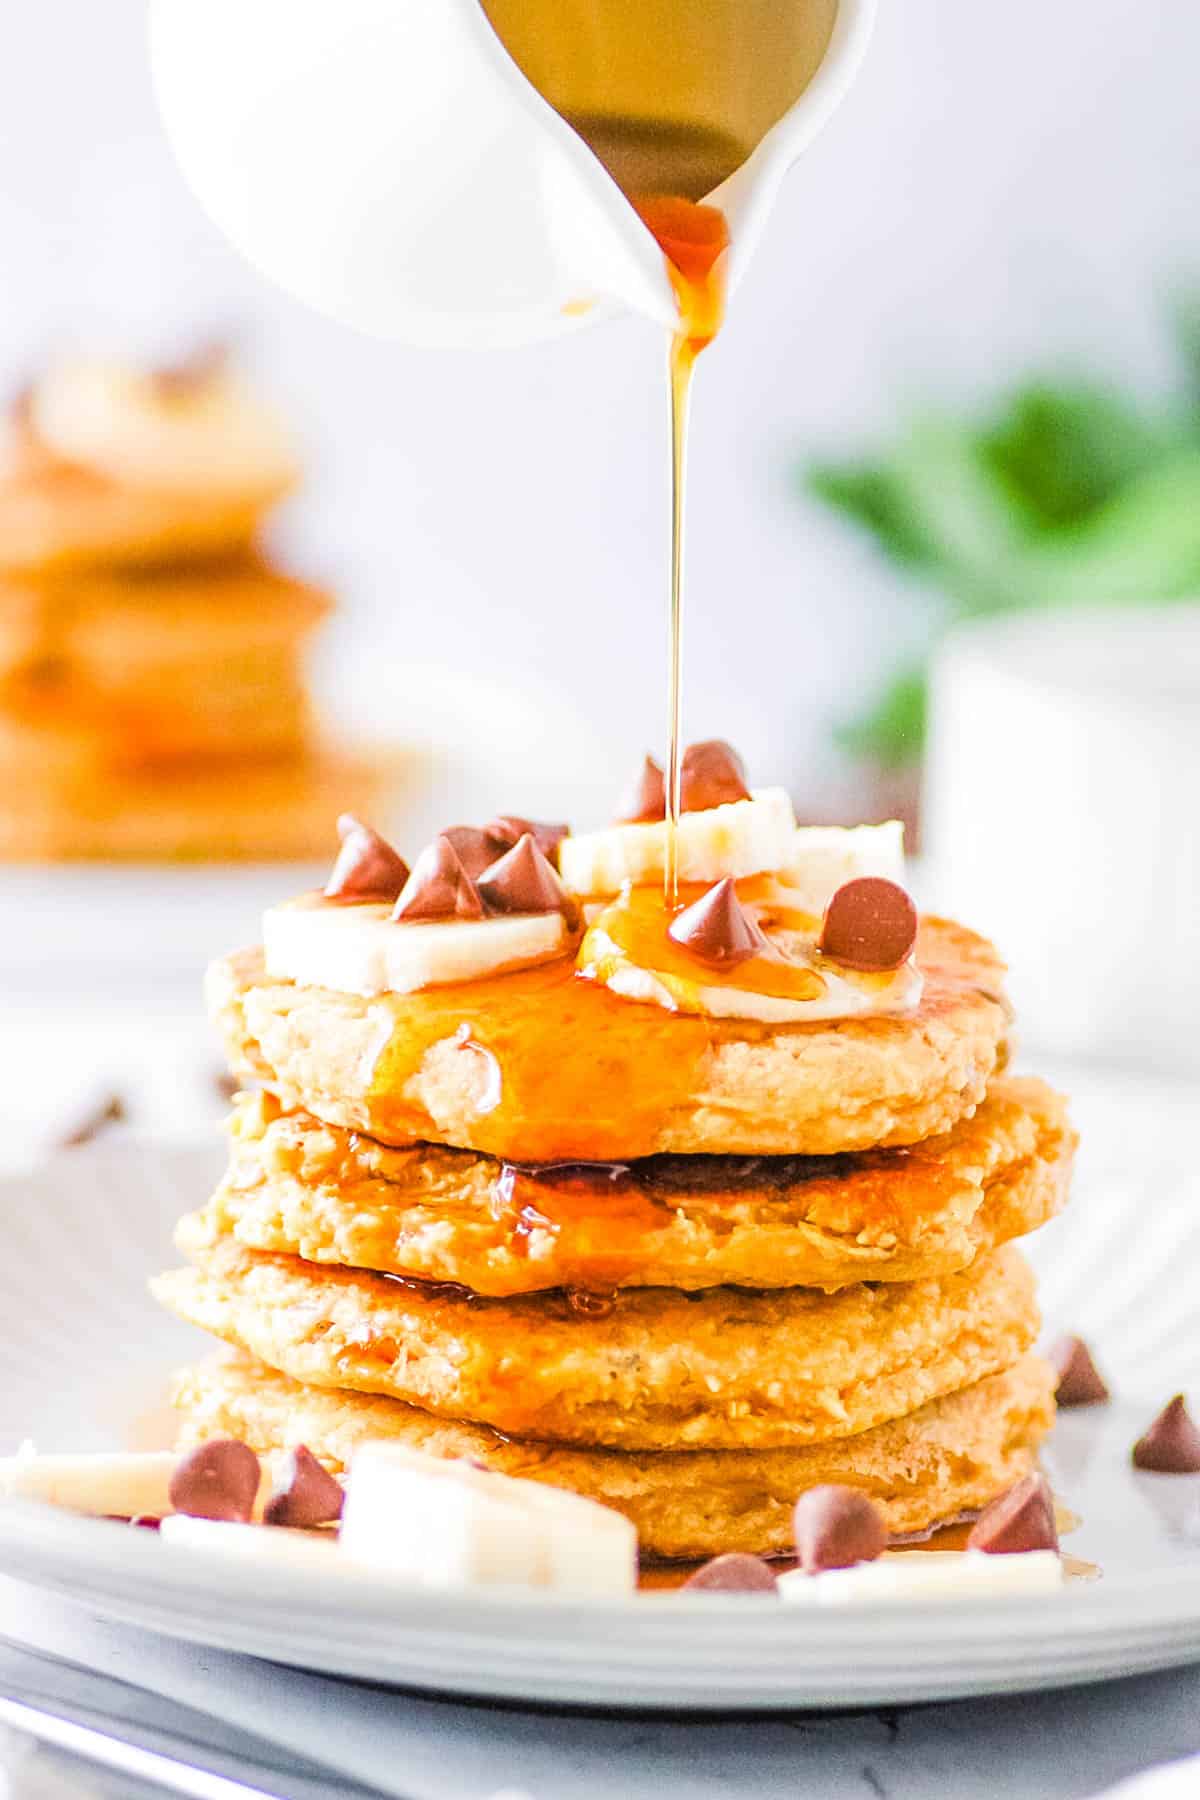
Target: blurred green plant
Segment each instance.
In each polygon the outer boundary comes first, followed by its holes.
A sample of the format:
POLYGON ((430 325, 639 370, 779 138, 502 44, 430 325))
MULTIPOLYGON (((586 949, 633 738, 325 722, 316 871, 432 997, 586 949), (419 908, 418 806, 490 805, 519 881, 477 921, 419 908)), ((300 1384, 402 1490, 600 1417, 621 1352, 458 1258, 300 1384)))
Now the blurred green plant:
MULTIPOLYGON (((811 493, 871 535, 886 557, 939 598, 940 624, 1000 612, 1075 605, 1157 603, 1200 596, 1200 300, 1176 307, 1174 322, 1183 375, 1178 394, 1156 410, 1100 382, 1038 379, 1016 388, 982 421, 920 416, 890 450, 867 460, 816 463, 805 474, 811 493)), ((838 728, 838 741, 853 753, 889 769, 917 760, 925 737, 926 665, 916 659, 895 670, 865 712, 838 728)))

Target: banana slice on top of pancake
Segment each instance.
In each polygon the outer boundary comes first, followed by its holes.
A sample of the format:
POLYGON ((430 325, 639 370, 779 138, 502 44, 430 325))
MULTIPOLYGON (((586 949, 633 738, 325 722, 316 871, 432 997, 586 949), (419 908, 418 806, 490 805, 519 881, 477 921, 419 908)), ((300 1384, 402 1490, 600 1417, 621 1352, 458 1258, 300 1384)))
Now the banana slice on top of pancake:
POLYGON ((537 840, 555 829, 508 817, 482 829, 456 827, 438 837, 421 853, 411 871, 381 835, 350 816, 338 821, 343 844, 326 889, 267 910, 262 924, 267 971, 278 978, 365 996, 459 983, 538 964, 571 953, 578 939, 578 911, 537 840))
POLYGON ((751 1020, 773 1025, 909 1012, 918 1005, 924 983, 913 956, 917 930, 917 913, 904 889, 882 877, 859 877, 837 888, 819 918, 806 907, 807 892, 770 876, 736 882, 729 876, 707 889, 682 889, 678 908, 670 906, 659 889, 629 888, 591 923, 579 951, 579 972, 632 1000, 654 1003, 672 1011, 751 1020))

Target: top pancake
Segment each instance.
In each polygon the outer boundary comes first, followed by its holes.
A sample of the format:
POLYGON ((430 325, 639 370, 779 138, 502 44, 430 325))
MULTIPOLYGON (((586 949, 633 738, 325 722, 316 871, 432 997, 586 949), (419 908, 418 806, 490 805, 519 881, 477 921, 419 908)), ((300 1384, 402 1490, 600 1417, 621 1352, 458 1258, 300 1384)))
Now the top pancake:
POLYGON ((946 920, 926 919, 916 951, 925 982, 921 1004, 911 1014, 779 1027, 677 1014, 623 998, 574 975, 569 960, 465 984, 367 998, 268 977, 258 949, 224 959, 209 971, 209 1002, 236 1071, 265 1081, 286 1105, 396 1146, 428 1140, 528 1162, 625 1160, 659 1153, 826 1154, 917 1143, 971 1114, 1004 1056, 1009 1016, 998 955, 984 939, 946 920))

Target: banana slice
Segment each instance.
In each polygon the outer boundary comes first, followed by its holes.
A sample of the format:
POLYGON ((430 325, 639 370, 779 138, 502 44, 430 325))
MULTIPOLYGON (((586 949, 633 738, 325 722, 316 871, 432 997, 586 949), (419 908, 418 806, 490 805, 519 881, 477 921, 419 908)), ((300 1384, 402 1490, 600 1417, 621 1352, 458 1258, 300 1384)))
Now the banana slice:
POLYGON ((777 870, 780 882, 791 891, 792 904, 820 916, 836 889, 859 877, 882 877, 904 885, 904 826, 899 820, 874 826, 842 827, 798 827, 788 851, 777 870))
MULTIPOLYGON (((815 949, 821 919, 804 907, 794 906, 794 893, 771 876, 738 883, 738 897, 747 915, 765 936, 765 948, 727 969, 710 966, 668 936, 672 916, 659 889, 630 889, 591 922, 577 954, 579 972, 632 1000, 653 1003, 672 1011, 751 1020, 769 1024, 790 1024, 913 1011, 920 1000, 923 979, 911 958, 894 971, 863 972, 836 965, 815 949)), ((681 892, 681 902, 700 898, 696 888, 681 892)))
POLYGON ((392 1444, 368 1443, 354 1454, 339 1540, 339 1555, 425 1587, 504 1584, 529 1585, 576 1593, 611 1594, 632 1592, 636 1584, 637 1541, 635 1528, 624 1516, 593 1501, 544 1484, 487 1472, 465 1462, 444 1460, 392 1444))
POLYGON ((337 1567, 334 1552, 338 1535, 332 1530, 304 1530, 210 1519, 174 1513, 161 1521, 160 1534, 163 1541, 206 1553, 242 1561, 250 1560, 260 1564, 274 1562, 302 1571, 306 1567, 321 1566, 320 1558, 327 1558, 325 1568, 337 1567))
POLYGON ((181 372, 175 379, 104 359, 73 357, 52 366, 34 387, 30 403, 31 422, 37 438, 64 460, 89 467, 118 482, 155 491, 201 491, 272 498, 293 486, 300 472, 296 450, 282 423, 258 402, 240 378, 222 366, 181 372))
POLYGON ((28 1444, 12 1456, 0 1460, 0 1496, 38 1501, 90 1515, 128 1518, 142 1516, 159 1518, 173 1511, 168 1489, 178 1458, 173 1452, 65 1454, 39 1454, 28 1444))
MULTIPOLYGON (((678 872, 681 883, 710 883, 727 876, 742 877, 782 867, 791 852, 797 829, 791 800, 783 788, 756 791, 751 798, 681 815, 677 833, 678 872)), ((638 886, 661 883, 664 874, 667 825, 661 822, 614 825, 601 831, 566 837, 559 847, 559 870, 568 889, 579 897, 616 895, 627 884, 638 886)))
POLYGON ((388 992, 407 993, 429 986, 462 982, 551 960, 570 951, 575 938, 563 914, 508 915, 478 920, 392 921, 390 902, 340 906, 311 894, 268 910, 262 922, 267 974, 277 978, 367 996, 388 992))
POLYGON ((993 1555, 977 1551, 919 1551, 889 1552, 874 1561, 808 1575, 798 1570, 780 1576, 777 1585, 780 1599, 786 1603, 814 1607, 908 1603, 921 1604, 927 1601, 975 1600, 981 1597, 1041 1593, 1063 1586, 1065 1576, 1060 1555, 1048 1550, 993 1555))

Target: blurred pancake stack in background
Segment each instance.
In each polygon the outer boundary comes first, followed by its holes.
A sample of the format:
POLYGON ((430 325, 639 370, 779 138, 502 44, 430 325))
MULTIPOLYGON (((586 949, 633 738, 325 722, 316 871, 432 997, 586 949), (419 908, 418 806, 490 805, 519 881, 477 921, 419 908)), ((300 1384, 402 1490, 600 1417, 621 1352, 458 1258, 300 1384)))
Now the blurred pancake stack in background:
POLYGON ((13 403, 0 440, 0 858, 18 861, 89 859, 175 860, 306 859, 324 849, 331 810, 382 807, 382 771, 318 741, 306 692, 304 660, 311 635, 333 604, 328 593, 271 565, 257 541, 265 517, 298 483, 301 465, 289 431, 250 391, 219 351, 205 351, 173 367, 149 370, 80 355, 51 364, 13 403))

